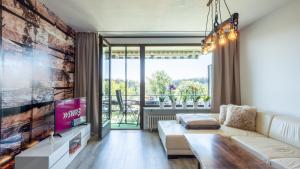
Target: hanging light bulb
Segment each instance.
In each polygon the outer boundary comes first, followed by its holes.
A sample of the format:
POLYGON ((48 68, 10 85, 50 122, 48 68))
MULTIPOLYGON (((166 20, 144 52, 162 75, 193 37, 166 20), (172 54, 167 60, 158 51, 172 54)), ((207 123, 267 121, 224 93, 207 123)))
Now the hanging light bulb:
POLYGON ((237 39, 237 33, 233 26, 231 26, 230 31, 228 37, 228 39, 232 41, 237 39))
POLYGON ((214 40, 211 40, 209 44, 207 46, 208 51, 212 51, 216 48, 216 44, 214 40))
POLYGON ((203 55, 207 55, 208 53, 208 49, 207 40, 206 42, 203 38, 202 43, 202 47, 201 51, 203 55))
POLYGON ((217 34, 215 33, 214 32, 211 39, 210 50, 211 51, 213 51, 216 47, 216 38, 217 34))
POLYGON ((208 49, 206 45, 205 44, 202 48, 202 53, 203 55, 207 55, 208 53, 208 49))
POLYGON ((208 51, 211 51, 212 49, 211 43, 212 45, 211 41, 211 37, 208 37, 206 43, 205 41, 205 46, 206 46, 208 51))
POLYGON ((209 50, 212 51, 216 48, 215 42, 213 41, 211 41, 210 45, 209 50))
POLYGON ((221 29, 219 35, 219 44, 221 45, 225 45, 226 43, 226 39, 224 31, 221 29))

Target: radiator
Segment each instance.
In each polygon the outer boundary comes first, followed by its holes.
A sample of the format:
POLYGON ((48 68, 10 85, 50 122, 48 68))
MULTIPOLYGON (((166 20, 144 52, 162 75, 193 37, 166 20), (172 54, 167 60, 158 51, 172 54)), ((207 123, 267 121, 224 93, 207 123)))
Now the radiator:
POLYGON ((145 127, 151 131, 156 130, 158 127, 158 121, 163 120, 176 120, 176 116, 175 114, 167 115, 160 115, 158 114, 154 115, 149 115, 147 119, 147 124, 149 125, 145 127))
POLYGON ((161 109, 157 107, 144 107, 143 116, 143 129, 146 130, 156 130, 158 127, 158 121, 163 120, 176 120, 176 114, 181 113, 187 114, 190 113, 194 114, 201 113, 208 113, 211 111, 208 109, 184 109, 180 108, 172 109, 169 108, 161 109))

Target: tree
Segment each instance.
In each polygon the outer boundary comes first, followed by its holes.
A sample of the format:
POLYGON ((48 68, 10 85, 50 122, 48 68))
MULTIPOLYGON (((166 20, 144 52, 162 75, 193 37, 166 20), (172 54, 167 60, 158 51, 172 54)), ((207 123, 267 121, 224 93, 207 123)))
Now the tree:
POLYGON ((148 78, 149 83, 150 87, 151 93, 157 95, 166 95, 167 85, 171 84, 172 80, 170 76, 164 71, 156 71, 156 72, 152 74, 150 78, 148 78))
POLYGON ((111 80, 111 95, 116 95, 116 90, 121 90, 123 96, 124 94, 125 96, 125 81, 123 80, 117 79, 113 79, 115 80, 111 80))
POLYGON ((202 97, 206 95, 208 90, 207 85, 206 85, 202 83, 189 80, 183 80, 185 81, 180 81, 178 87, 177 94, 180 95, 181 98, 180 99, 184 102, 186 102, 189 97, 190 100, 197 101, 202 97))

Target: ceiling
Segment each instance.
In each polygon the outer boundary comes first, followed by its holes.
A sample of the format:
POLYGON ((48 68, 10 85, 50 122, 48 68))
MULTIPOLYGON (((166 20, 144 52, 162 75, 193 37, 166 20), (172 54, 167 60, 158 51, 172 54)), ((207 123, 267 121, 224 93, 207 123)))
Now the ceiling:
MULTIPOLYGON (((199 35, 200 32, 205 30, 205 22, 208 9, 206 6, 207 0, 42 0, 46 5, 46 6, 77 31, 98 31, 103 35, 111 36, 126 35, 165 35, 199 35)), ((258 19, 276 9, 291 0, 226 0, 232 12, 238 12, 240 15, 240 25, 243 27, 258 19)), ((224 5, 222 5, 222 11, 223 19, 229 16, 224 5)))

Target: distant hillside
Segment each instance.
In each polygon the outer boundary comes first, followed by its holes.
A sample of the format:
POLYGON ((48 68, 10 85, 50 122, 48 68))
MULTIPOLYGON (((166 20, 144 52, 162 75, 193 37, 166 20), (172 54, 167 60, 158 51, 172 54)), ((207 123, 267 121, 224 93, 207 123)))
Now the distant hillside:
POLYGON ((176 86, 177 85, 181 82, 179 81, 191 81, 198 82, 203 84, 207 84, 208 82, 208 78, 203 77, 201 78, 197 78, 185 79, 181 79, 173 80, 173 82, 176 86))

